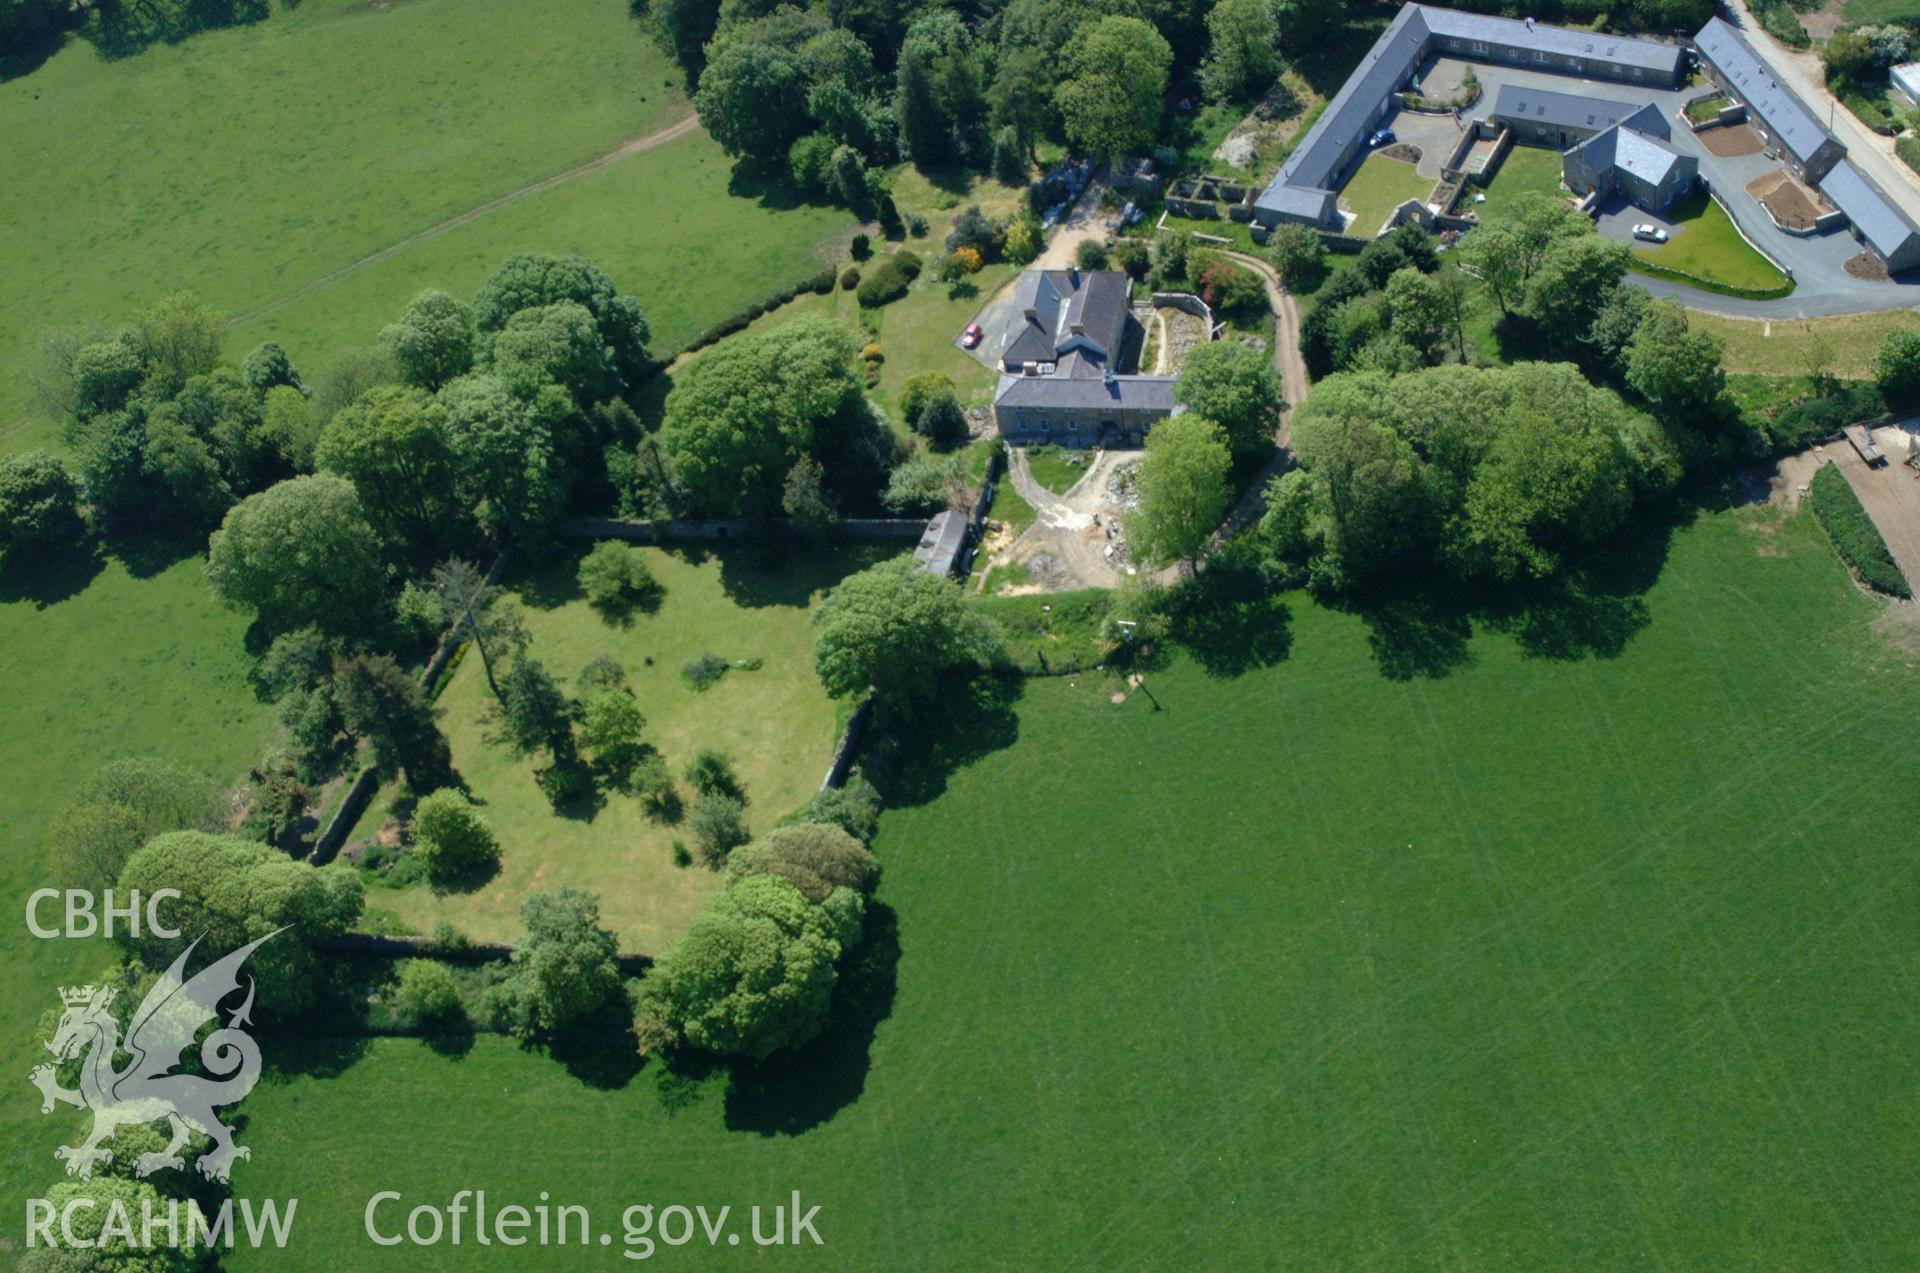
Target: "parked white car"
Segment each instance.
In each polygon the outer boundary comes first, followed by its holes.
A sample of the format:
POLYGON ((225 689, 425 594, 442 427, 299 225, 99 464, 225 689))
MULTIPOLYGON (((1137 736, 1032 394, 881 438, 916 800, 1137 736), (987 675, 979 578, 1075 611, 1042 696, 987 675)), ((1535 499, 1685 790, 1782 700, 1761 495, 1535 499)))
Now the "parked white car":
POLYGON ((1636 224, 1632 230, 1633 237, 1637 239, 1657 243, 1665 243, 1670 239, 1667 231, 1654 224, 1636 224))

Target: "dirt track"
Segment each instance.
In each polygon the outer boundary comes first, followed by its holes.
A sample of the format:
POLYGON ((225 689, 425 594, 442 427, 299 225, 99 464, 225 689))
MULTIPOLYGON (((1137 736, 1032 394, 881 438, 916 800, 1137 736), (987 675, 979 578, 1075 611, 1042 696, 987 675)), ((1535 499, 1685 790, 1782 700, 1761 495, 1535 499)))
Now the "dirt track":
POLYGON ((1266 261, 1231 251, 1226 256, 1261 276, 1276 318, 1273 358, 1282 378, 1284 395, 1288 405, 1274 434, 1279 450, 1229 515, 1221 533, 1223 540, 1264 511, 1263 491, 1269 481, 1287 471, 1293 463, 1290 445, 1291 410, 1306 399, 1311 383, 1300 350, 1300 312, 1296 299, 1286 290, 1277 272, 1266 261))

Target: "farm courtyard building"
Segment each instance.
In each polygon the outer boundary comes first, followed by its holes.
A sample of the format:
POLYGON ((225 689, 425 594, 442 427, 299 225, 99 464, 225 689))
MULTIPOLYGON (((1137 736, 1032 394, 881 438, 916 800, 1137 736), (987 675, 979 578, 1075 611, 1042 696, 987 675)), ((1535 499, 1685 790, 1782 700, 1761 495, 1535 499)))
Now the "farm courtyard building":
POLYGON ((1335 230, 1342 228, 1336 193, 1351 163, 1364 152, 1368 137, 1429 54, 1444 54, 1482 63, 1504 63, 1579 77, 1671 88, 1680 84, 1686 51, 1675 45, 1558 28, 1526 19, 1507 19, 1415 4, 1404 5, 1253 206, 1255 217, 1268 228, 1288 220, 1335 230))
POLYGON ((1490 119, 1512 129, 1516 143, 1564 150, 1617 125, 1626 125, 1652 137, 1669 138, 1671 129, 1655 105, 1609 101, 1578 95, 1505 84, 1500 87, 1490 119))
POLYGON ((1051 442, 1073 446, 1111 445, 1140 446, 1154 423, 1176 412, 1173 376, 1120 374, 1119 366, 1131 305, 1131 283, 1124 271, 1028 270, 1015 281, 1011 310, 996 358, 1002 373, 993 401, 995 423, 1004 437, 1015 443, 1051 442))
POLYGON ((1779 82, 1772 69, 1732 26, 1715 16, 1694 37, 1704 71, 1721 88, 1747 107, 1751 125, 1772 156, 1782 159, 1797 178, 1818 183, 1845 155, 1845 147, 1824 127, 1803 100, 1789 88, 1779 82))
POLYGON ((1618 195, 1651 210, 1663 209, 1693 189, 1698 180, 1698 158, 1679 154, 1660 140, 1624 123, 1608 128, 1565 152, 1563 160, 1563 180, 1569 189, 1581 194, 1618 195))

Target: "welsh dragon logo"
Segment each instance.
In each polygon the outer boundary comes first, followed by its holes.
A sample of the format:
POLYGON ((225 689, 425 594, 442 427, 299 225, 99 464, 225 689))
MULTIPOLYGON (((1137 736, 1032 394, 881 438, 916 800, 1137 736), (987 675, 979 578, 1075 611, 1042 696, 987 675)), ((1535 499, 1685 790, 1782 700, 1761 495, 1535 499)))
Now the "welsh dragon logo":
POLYGON ((70 1176, 89 1177, 96 1163, 111 1162, 112 1151, 102 1145, 122 1126, 168 1121, 172 1137, 163 1152, 141 1154, 134 1167, 141 1178, 164 1168, 184 1169, 183 1151, 192 1132, 204 1133, 215 1143, 197 1159, 198 1171, 210 1178, 226 1182, 233 1160, 250 1157, 250 1150, 234 1144, 233 1129, 220 1121, 215 1108, 236 1103, 256 1085, 262 1066, 258 1046, 239 1026, 249 1025, 255 985, 248 977, 244 1002, 200 1043, 200 1058, 207 1075, 172 1073, 204 1025, 219 1022, 219 1003, 240 989, 239 969, 248 958, 273 932, 225 956, 187 980, 184 969, 199 939, 188 946, 147 993, 131 1020, 123 1043, 110 1007, 116 991, 110 987, 60 988, 65 1009, 48 1048, 60 1062, 83 1056, 77 1091, 60 1087, 54 1063, 37 1065, 28 1078, 43 1093, 42 1113, 51 1113, 58 1102, 93 1111, 94 1126, 82 1144, 56 1149, 70 1176), (132 1057, 125 1069, 113 1068, 118 1050, 132 1057))

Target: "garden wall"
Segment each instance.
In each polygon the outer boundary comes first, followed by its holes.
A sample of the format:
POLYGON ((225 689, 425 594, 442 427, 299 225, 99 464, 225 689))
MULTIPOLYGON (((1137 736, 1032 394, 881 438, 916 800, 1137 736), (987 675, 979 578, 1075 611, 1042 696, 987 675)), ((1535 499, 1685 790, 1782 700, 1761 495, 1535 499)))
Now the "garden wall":
MULTIPOLYGON (((564 538, 580 540, 615 539, 638 543, 655 544, 670 541, 718 542, 749 537, 752 528, 745 519, 711 519, 637 520, 598 518, 577 518, 561 523, 557 532, 564 538)), ((839 523, 838 534, 845 539, 866 541, 915 540, 926 530, 926 519, 900 518, 851 518, 839 523)), ((785 520, 775 520, 766 526, 773 535, 799 538, 803 533, 785 520)))
MULTIPOLYGON (((323 948, 344 953, 374 955, 391 958, 428 958, 444 962, 465 963, 503 962, 511 958, 514 948, 508 944, 470 942, 457 946, 448 946, 424 936, 391 936, 349 932, 324 939, 320 944, 323 948)), ((650 955, 621 953, 614 956, 622 973, 637 974, 650 970, 654 961, 650 955)))

